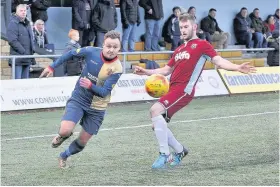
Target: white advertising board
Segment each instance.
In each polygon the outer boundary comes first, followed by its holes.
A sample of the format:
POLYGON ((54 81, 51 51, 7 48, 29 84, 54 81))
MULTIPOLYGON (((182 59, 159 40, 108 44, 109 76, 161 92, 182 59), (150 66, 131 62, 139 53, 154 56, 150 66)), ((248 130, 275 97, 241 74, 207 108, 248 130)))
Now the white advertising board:
MULTIPOLYGON (((1 111, 7 111, 31 109, 47 108, 60 107, 64 107, 74 88, 78 77, 74 76, 75 77, 60 77, 37 79, 8 80, 1 80, 1 93, 0 97, 1 105, 1 111)), ((153 100, 154 98, 150 97, 145 91, 144 84, 147 76, 140 76, 133 74, 123 74, 114 88, 112 92, 111 103, 133 101, 153 100)), ((216 70, 204 70, 201 75, 196 86, 196 92, 195 96, 226 95, 228 92, 216 70)))

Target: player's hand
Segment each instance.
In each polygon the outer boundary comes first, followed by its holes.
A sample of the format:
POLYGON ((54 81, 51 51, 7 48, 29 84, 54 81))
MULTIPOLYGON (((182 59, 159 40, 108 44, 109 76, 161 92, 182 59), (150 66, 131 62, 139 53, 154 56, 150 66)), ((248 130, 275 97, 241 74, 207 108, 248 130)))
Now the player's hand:
POLYGON ((150 14, 154 13, 153 12, 153 10, 151 9, 147 12, 150 14))
POLYGON ((83 87, 87 89, 91 89, 92 85, 92 83, 89 79, 85 78, 82 77, 82 79, 81 77, 79 82, 81 87, 83 87))
POLYGON ((147 70, 141 67, 137 66, 136 66, 133 72, 134 74, 141 75, 147 75, 147 70))
POLYGON ((48 77, 53 76, 53 73, 54 71, 51 67, 47 66, 49 67, 45 68, 39 77, 39 78, 46 77, 44 76, 48 77))
POLYGON ((244 63, 239 65, 238 70, 239 72, 247 74, 250 73, 255 73, 256 71, 255 67, 251 65, 250 66, 250 62, 246 62, 244 63))

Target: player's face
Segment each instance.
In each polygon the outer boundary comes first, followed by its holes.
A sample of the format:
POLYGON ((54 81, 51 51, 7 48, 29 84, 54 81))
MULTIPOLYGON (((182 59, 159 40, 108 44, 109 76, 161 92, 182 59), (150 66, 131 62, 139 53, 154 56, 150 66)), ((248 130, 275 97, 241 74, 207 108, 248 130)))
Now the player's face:
POLYGON ((103 53, 104 57, 109 58, 107 59, 111 59, 115 58, 120 50, 120 40, 118 39, 114 39, 109 38, 105 39, 105 40, 103 44, 103 53))
POLYGON ((195 35, 196 30, 197 26, 196 24, 189 20, 185 21, 180 21, 179 24, 180 29, 181 33, 182 36, 185 41, 187 41, 193 38, 195 35))

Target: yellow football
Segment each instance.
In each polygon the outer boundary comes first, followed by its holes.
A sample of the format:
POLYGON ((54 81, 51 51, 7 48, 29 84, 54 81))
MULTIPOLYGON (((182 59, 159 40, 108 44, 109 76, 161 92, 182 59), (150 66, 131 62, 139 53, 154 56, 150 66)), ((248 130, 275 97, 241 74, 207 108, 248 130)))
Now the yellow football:
POLYGON ((159 74, 154 74, 150 76, 149 76, 146 81, 145 84, 145 89, 148 94, 152 97, 157 98, 161 97, 167 93, 169 89, 169 83, 168 79, 164 76, 159 74))

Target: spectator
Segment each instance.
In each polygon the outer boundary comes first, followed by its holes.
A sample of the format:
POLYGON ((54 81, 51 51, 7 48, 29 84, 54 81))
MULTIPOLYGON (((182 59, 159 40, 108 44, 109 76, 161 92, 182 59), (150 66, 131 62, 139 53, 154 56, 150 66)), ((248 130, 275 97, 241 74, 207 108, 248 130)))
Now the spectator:
MULTIPOLYGON (((65 75, 69 76, 73 76, 80 75, 82 71, 84 65, 83 62, 84 62, 83 57, 72 57, 72 59, 68 60, 64 65, 64 69, 65 75)), ((64 54, 67 52, 72 50, 75 49, 81 48, 80 44, 78 43, 79 39, 79 31, 72 29, 71 29, 68 34, 68 36, 70 39, 70 41, 66 44, 66 48, 63 53, 64 54)))
POLYGON ((217 22, 215 18, 216 14, 216 9, 212 8, 211 8, 207 17, 203 18, 201 21, 201 29, 205 32, 207 41, 212 42, 217 42, 217 48, 220 49, 227 48, 228 42, 230 35, 229 33, 225 32, 222 31, 219 27, 217 22))
POLYGON ((120 0, 120 4, 121 20, 123 29, 122 44, 122 51, 125 52, 128 50, 128 51, 133 52, 136 39, 136 26, 139 26, 141 22, 140 19, 139 11, 138 0, 120 0), (127 49, 127 45, 128 43, 128 47, 127 49))
MULTIPOLYGON (((46 31, 45 32, 44 21, 39 19, 35 22, 33 29, 34 39, 35 42, 34 49, 34 50, 37 54, 44 55, 50 55, 54 54, 54 46, 53 44, 49 44, 46 31)), ((52 57, 51 59, 53 59, 52 57)))
POLYGON ((265 37, 265 28, 262 20, 259 15, 259 9, 257 8, 255 8, 251 14, 248 16, 250 17, 252 22, 251 27, 255 32, 253 33, 254 45, 255 48, 259 48, 266 47, 267 43, 265 37))
POLYGON ((93 11, 97 3, 97 0, 73 0, 72 3, 73 4, 72 11, 72 28, 79 31, 79 43, 82 47, 87 46, 89 46, 91 41, 93 41, 95 36, 95 32, 94 28, 91 24, 92 17, 93 15, 93 11))
POLYGON ((117 14, 115 5, 113 0, 99 0, 94 10, 92 21, 93 25, 94 28, 95 26, 96 32, 96 41, 95 46, 100 47, 102 47, 104 38, 104 36, 108 31, 113 30, 117 27, 117 14))
POLYGON ((278 33, 279 31, 279 9, 280 8, 276 9, 274 16, 275 22, 275 29, 278 33))
POLYGON ((16 12, 16 7, 20 4, 27 4, 27 8, 28 10, 29 6, 32 2, 32 0, 12 0, 11 3, 11 12, 14 13, 16 12))
POLYGON ((236 17, 234 19, 234 33, 238 44, 246 45, 246 48, 252 48, 253 46, 253 41, 252 39, 254 31, 255 30, 251 29, 251 20, 248 16, 248 12, 247 8, 243 7, 237 15, 236 13, 236 17))
POLYGON ((145 12, 145 16, 144 17, 146 26, 145 41, 145 51, 151 51, 151 50, 155 51, 159 51, 160 49, 158 44, 159 40, 160 32, 160 21, 163 17, 163 9, 162 0, 140 0, 139 3, 140 6, 144 8, 145 12))
POLYGON ((271 37, 273 32, 274 32, 275 28, 275 20, 273 15, 268 15, 267 19, 264 21, 265 38, 266 37, 267 39, 270 35, 271 37))
MULTIPOLYGON (((7 34, 8 44, 9 42, 10 48, 10 54, 13 55, 33 55, 34 46, 33 45, 33 35, 29 20, 26 18, 27 10, 27 5, 25 4, 19 4, 16 9, 16 13, 11 16, 11 19, 8 25, 7 34)), ((32 58, 25 58, 21 59, 17 58, 15 62, 16 63, 15 72, 15 77, 16 79, 20 79, 29 78, 29 68, 32 62, 32 58)), ((11 66, 11 61, 9 61, 9 65, 11 66)))
POLYGON ((48 41, 47 36, 45 31, 44 22, 44 21, 39 19, 35 22, 33 30, 34 35, 35 43, 39 48, 44 48, 46 43, 47 45, 48 43, 48 41))
MULTIPOLYGON (((199 26, 197 28, 197 32, 196 33, 199 38, 205 40, 206 38, 206 36, 204 32, 202 31, 204 30, 199 29, 199 26)), ((195 16, 196 12, 196 8, 192 6, 190 7, 189 8, 187 12, 191 15, 196 19, 196 14, 195 16)), ((208 37, 209 39, 209 34, 208 37)), ((200 24, 196 24, 198 25, 200 24)))
POLYGON ((174 7, 173 10, 173 17, 170 21, 168 27, 168 34, 170 37, 172 42, 170 43, 172 44, 171 49, 173 52, 181 43, 181 34, 179 24, 179 15, 181 14, 181 10, 180 7, 174 7))
POLYGON ((32 0, 31 9, 31 11, 32 21, 35 22, 39 19, 43 20, 45 23, 48 19, 47 10, 50 6, 51 5, 51 1, 49 0, 32 0))
POLYGON ((270 66, 279 66, 279 32, 274 32, 271 37, 268 38, 268 47, 276 49, 273 51, 269 51, 268 53, 267 60, 267 64, 270 66))

